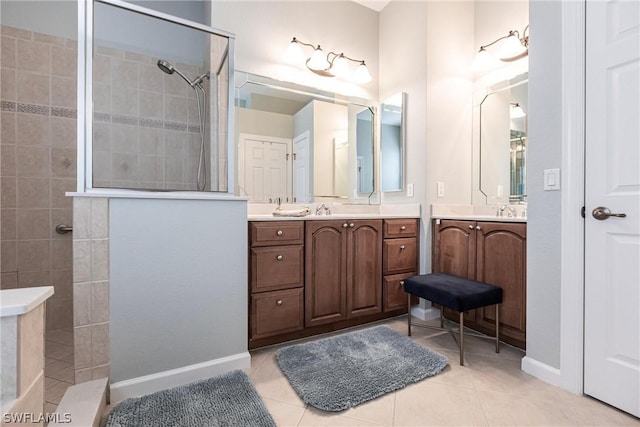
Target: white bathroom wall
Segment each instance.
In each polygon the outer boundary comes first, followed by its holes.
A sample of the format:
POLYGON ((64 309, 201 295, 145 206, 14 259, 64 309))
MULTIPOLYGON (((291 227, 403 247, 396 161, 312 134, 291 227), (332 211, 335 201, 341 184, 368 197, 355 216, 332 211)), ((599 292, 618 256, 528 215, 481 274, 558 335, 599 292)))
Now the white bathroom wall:
POLYGON ((141 384, 149 380, 139 378, 150 375, 180 379, 180 375, 166 371, 191 369, 193 365, 212 367, 225 365, 226 360, 248 358, 247 347, 247 214, 246 200, 170 200, 148 199, 110 199, 110 235, 111 377, 114 384, 128 379, 141 384))
MULTIPOLYGON (((378 13, 365 7, 350 1, 325 2, 321 1, 214 1, 212 5, 212 26, 234 33, 236 37, 236 69, 334 92, 353 95, 369 99, 377 99, 379 74, 378 59, 378 13), (288 44, 294 36, 305 43, 320 44, 325 52, 332 51, 341 52, 355 59, 364 59, 374 79, 361 87, 333 78, 320 77, 307 70, 304 64, 288 65, 284 58, 288 44)), ((312 49, 307 47, 302 51, 311 55, 312 49)))

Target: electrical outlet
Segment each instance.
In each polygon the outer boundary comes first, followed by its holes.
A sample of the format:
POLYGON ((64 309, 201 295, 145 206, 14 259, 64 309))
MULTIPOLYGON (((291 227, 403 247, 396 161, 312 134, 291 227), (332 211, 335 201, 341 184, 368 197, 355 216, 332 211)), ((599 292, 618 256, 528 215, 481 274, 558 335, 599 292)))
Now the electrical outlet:
POLYGON ((437 197, 440 198, 445 197, 445 187, 444 182, 438 181, 437 184, 437 197))
POLYGON ((413 184, 407 184, 407 197, 414 197, 414 188, 413 184))

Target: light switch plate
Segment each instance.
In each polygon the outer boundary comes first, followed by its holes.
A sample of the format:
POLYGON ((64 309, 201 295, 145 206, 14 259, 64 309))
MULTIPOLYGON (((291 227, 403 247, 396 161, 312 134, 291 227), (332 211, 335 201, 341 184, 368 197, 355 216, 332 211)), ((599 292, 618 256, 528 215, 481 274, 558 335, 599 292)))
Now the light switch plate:
POLYGON ((550 169, 544 170, 544 187, 543 187, 545 191, 555 191, 560 190, 560 169, 556 168, 554 169, 550 169))
POLYGON ((437 197, 440 198, 441 198, 445 196, 445 189, 444 182, 440 181, 438 181, 437 184, 437 197))
POLYGON ((411 184, 407 184, 407 197, 414 197, 414 188, 413 184, 409 183, 411 184))

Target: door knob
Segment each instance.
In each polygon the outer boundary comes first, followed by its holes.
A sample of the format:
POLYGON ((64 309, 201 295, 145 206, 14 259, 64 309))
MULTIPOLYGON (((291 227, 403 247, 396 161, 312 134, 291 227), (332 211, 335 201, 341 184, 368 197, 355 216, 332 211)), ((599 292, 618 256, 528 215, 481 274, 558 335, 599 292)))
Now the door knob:
POLYGON ((620 214, 613 213, 606 207, 598 206, 600 207, 596 207, 592 212, 592 215, 595 219, 600 220, 605 220, 609 218, 610 217, 614 217, 625 218, 627 214, 623 213, 618 213, 620 214))
POLYGON ((352 228, 356 225, 354 223, 350 223, 349 226, 349 228, 352 228))
POLYGON ((345 222, 342 226, 343 228, 347 228, 348 226, 347 222, 346 224, 345 222))

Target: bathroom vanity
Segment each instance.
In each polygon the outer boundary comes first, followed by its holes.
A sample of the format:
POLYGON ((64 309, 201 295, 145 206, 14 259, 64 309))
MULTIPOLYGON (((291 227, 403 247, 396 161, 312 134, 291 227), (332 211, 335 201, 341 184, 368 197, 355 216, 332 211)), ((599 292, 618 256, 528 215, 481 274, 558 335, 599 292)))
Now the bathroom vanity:
MULTIPOLYGON (((441 218, 433 219, 432 226, 433 233, 432 264, 432 272, 440 272, 497 285, 503 289, 503 302, 500 307, 500 339, 525 350, 526 344, 526 224, 524 218, 492 218, 479 216, 466 219, 453 219, 441 218)), ((469 311, 464 314, 465 326, 490 335, 495 334, 495 311, 493 306, 469 311)), ((456 321, 459 313, 445 309, 445 317, 456 321)))
POLYGON ((360 215, 342 215, 316 216, 283 220, 271 218, 250 219, 249 226, 249 349, 323 333, 399 315, 407 312, 406 294, 402 288, 402 280, 418 272, 418 240, 419 222, 418 218, 392 217, 368 214, 360 215))

